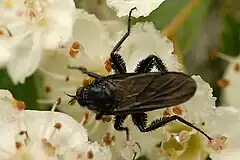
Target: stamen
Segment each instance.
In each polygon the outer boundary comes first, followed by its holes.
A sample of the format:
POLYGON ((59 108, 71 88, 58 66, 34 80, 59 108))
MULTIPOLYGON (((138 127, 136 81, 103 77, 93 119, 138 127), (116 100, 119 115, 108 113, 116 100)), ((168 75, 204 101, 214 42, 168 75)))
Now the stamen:
POLYGON ((16 143, 15 141, 15 146, 18 151, 23 145, 22 143, 17 141, 16 143))
POLYGON ((55 135, 57 130, 58 132, 60 130, 62 126, 61 123, 57 122, 55 125, 53 130, 48 139, 48 142, 49 140, 50 142, 55 135))
POLYGON ((46 93, 48 93, 52 91, 52 88, 50 86, 46 86, 44 90, 45 90, 46 93))
POLYGON ((19 101, 14 99, 12 103, 13 107, 19 110, 20 111, 24 110, 25 108, 26 107, 24 102, 23 101, 19 101))
POLYGON ((89 115, 89 112, 87 111, 85 111, 84 116, 80 122, 80 124, 85 125, 87 123, 89 115))
POLYGON ((236 63, 234 67, 234 69, 236 72, 240 72, 240 63, 236 63))
POLYGON ((43 131, 43 136, 41 137, 45 137, 45 136, 47 129, 48 125, 47 125, 51 120, 53 114, 57 106, 60 105, 61 101, 61 99, 59 96, 53 105, 51 111, 50 116, 47 117, 45 121, 46 121, 47 124, 45 125, 42 131, 43 131))
POLYGON ((83 46, 77 41, 74 41, 71 46, 70 51, 69 49, 69 54, 72 58, 76 58, 77 55, 82 48, 83 50, 83 46))
POLYGON ((43 148, 49 157, 50 156, 54 156, 56 151, 56 147, 52 145, 52 144, 47 141, 47 139, 42 139, 43 148))
POLYGON ((102 121, 103 123, 107 123, 111 121, 112 120, 112 116, 102 116, 102 121))
POLYGON ((45 70, 47 69, 39 68, 40 71, 46 75, 51 77, 55 79, 55 80, 66 81, 66 79, 69 81, 75 82, 79 82, 79 78, 71 77, 63 75, 49 71, 45 70))
POLYGON ((230 81, 226 79, 221 79, 217 81, 217 84, 219 88, 223 88, 227 87, 230 83, 230 81))
POLYGON ((103 138, 103 142, 105 146, 110 146, 114 145, 115 140, 115 136, 111 136, 111 133, 107 132, 103 138))

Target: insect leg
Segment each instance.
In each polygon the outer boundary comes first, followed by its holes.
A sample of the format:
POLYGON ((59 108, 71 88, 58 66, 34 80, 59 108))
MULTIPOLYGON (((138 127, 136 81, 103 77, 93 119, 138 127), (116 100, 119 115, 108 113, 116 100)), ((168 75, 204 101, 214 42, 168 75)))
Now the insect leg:
POLYGON ((137 66, 135 70, 136 73, 143 73, 150 72, 154 65, 155 65, 160 72, 167 72, 167 68, 166 67, 160 58, 155 55, 149 55, 148 57, 140 61, 137 66))
POLYGON ((128 22, 128 26, 127 31, 117 44, 115 46, 111 52, 110 55, 110 61, 112 65, 113 70, 117 73, 119 74, 120 73, 125 73, 126 71, 126 66, 124 61, 122 57, 122 56, 117 53, 116 53, 120 48, 123 43, 127 38, 130 34, 131 26, 131 17, 132 11, 136 9, 136 7, 135 7, 131 9, 129 13, 128 22))
POLYGON ((117 115, 115 118, 114 128, 119 131, 125 131, 126 133, 126 138, 128 142, 129 140, 129 129, 126 127, 124 127, 122 126, 124 121, 127 117, 127 115, 117 115))
POLYGON ((88 72, 86 68, 81 66, 77 67, 72 66, 68 66, 67 65, 68 69, 73 69, 80 70, 83 74, 87 74, 89 76, 98 79, 96 78, 100 78, 103 77, 97 74, 92 72, 88 72))
POLYGON ((160 127, 162 127, 168 123, 173 122, 171 121, 177 120, 192 128, 193 128, 205 136, 208 140, 212 140, 212 138, 203 131, 197 127, 195 126, 191 123, 176 115, 174 115, 169 117, 165 117, 152 121, 150 125, 146 127, 146 122, 145 124, 141 122, 140 118, 138 117, 141 117, 141 113, 140 115, 138 114, 133 114, 132 117, 134 124, 138 127, 141 132, 149 132, 154 130, 160 127))

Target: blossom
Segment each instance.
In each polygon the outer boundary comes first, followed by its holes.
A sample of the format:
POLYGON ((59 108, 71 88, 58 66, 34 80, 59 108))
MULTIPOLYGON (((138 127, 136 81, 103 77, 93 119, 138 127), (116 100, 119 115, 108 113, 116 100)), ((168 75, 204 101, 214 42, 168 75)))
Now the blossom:
POLYGON ((42 111, 24 110, 25 106, 24 102, 15 100, 12 95, 8 90, 0 90, 0 106, 1 104, 0 123, 1 132, 0 141, 0 155, 1 159, 9 159, 13 160, 26 159, 53 160, 66 159, 77 160, 98 159, 111 160, 111 153, 109 149, 101 146, 97 143, 88 141, 88 135, 85 129, 81 123, 79 123, 69 116, 62 113, 54 112, 55 107, 61 103, 59 98, 53 106, 52 111, 42 111))
POLYGON ((9 74, 15 84, 19 83, 24 83, 25 78, 31 75, 37 68, 40 63, 42 56, 43 49, 55 49, 59 47, 59 45, 68 41, 72 34, 72 26, 74 22, 75 12, 75 5, 73 0, 60 1, 58 0, 49 1, 45 0, 4 0, 0 2, 0 9, 1 13, 0 20, 0 37, 1 41, 0 45, 3 52, 2 54, 8 55, 12 55, 5 58, 8 58, 0 64, 2 66, 6 65, 9 74), (7 34, 2 30, 8 30, 7 34), (8 43, 8 45, 4 44, 8 43))
MULTIPOLYGON (((155 159, 164 157, 172 159, 185 160, 204 160, 209 153, 213 159, 219 159, 214 157, 219 157, 225 153, 225 148, 228 148, 228 143, 232 143, 235 138, 232 134, 234 129, 231 125, 227 130, 223 124, 232 124, 239 119, 236 113, 233 117, 234 111, 227 107, 215 107, 215 102, 216 98, 212 96, 212 88, 206 82, 202 80, 200 76, 191 76, 196 81, 197 85, 197 90, 194 96, 188 101, 178 106, 172 107, 170 113, 169 108, 164 110, 162 113, 163 116, 166 116, 175 114, 182 117, 192 123, 203 131, 213 139, 210 141, 204 136, 198 132, 194 129, 187 126, 179 122, 173 123, 168 125, 160 131, 156 131, 156 132, 151 136, 155 138, 160 137, 155 149, 154 148, 150 149, 150 153, 148 153, 148 156, 155 159), (159 136, 162 131, 163 136, 161 137, 159 136), (223 114, 224 110, 228 113, 223 114), (217 153, 216 151, 220 152, 222 153, 217 153)), ((156 112, 152 116, 155 114, 156 117, 156 112)))
MULTIPOLYGON (((64 48, 58 51, 63 54, 56 53, 52 53, 52 56, 47 58, 41 66, 40 70, 45 76, 44 76, 46 96, 50 99, 40 99, 39 103, 52 103, 54 102, 52 98, 59 94, 60 95, 65 93, 74 94, 77 88, 92 81, 86 75, 82 75, 79 71, 68 70, 66 66, 69 64, 72 66, 78 66, 80 65, 86 67, 89 71, 97 73, 101 75, 107 75, 112 74, 112 70, 108 70, 108 60, 110 52, 116 43, 120 40, 127 30, 125 25, 122 29, 117 27, 116 31, 114 31, 114 21, 111 23, 102 23, 93 15, 89 15, 82 10, 79 10, 80 13, 74 25, 73 33, 74 37, 70 44, 64 48)), ((137 62, 145 58, 150 54, 154 54, 159 56, 170 70, 182 70, 175 55, 171 54, 173 50, 173 44, 168 39, 155 29, 154 24, 146 22, 148 23, 138 23, 132 27, 130 36, 123 44, 121 48, 118 52, 126 60, 127 71, 132 73, 137 65, 137 62)), ((66 99, 63 98, 63 107, 59 107, 60 111, 68 113, 77 119, 87 113, 88 117, 88 120, 84 126, 89 130, 89 137, 94 140, 102 140, 107 145, 112 145, 113 156, 119 156, 119 151, 124 148, 124 143, 126 140, 125 133, 121 132, 115 131, 112 124, 107 122, 111 121, 112 117, 104 117, 103 123, 95 120, 95 114, 76 104, 71 103, 67 108, 66 106, 70 98, 65 96, 66 99)), ((139 139, 135 139, 135 136, 130 136, 137 142, 142 139, 142 135, 138 130, 137 134, 139 139)), ((134 128, 132 124, 126 122, 126 125, 130 128, 130 132, 134 128)), ((128 144, 127 148, 132 148, 128 144)), ((140 147, 142 144, 140 141, 140 147)))
POLYGON ((126 0, 128 1, 120 0, 105 0, 107 1, 107 5, 111 8, 117 11, 117 16, 121 17, 123 16, 127 16, 130 10, 135 7, 137 8, 137 11, 132 14, 133 16, 137 18, 141 16, 145 16, 145 17, 149 15, 152 11, 159 7, 159 5, 163 3, 166 0, 143 0, 139 1, 135 0, 126 0))

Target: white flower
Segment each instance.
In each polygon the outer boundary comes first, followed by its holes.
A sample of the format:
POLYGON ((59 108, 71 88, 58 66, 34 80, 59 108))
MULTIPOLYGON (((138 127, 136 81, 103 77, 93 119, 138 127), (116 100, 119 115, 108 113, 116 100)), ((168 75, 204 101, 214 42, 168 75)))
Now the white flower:
MULTIPOLYGON (((126 30, 126 25, 122 31, 114 34, 113 27, 103 27, 109 24, 102 25, 97 18, 92 15, 81 16, 81 13, 74 25, 74 35, 73 40, 69 47, 60 51, 63 53, 61 57, 59 53, 52 53, 53 56, 44 61, 40 70, 48 76, 45 77, 46 93, 49 98, 54 97, 58 94, 64 94, 63 91, 71 94, 75 93, 77 88, 82 85, 83 81, 87 76, 78 71, 67 70, 66 66, 70 63, 71 65, 78 66, 80 65, 86 67, 89 71, 99 73, 97 74, 105 75, 110 74, 106 71, 108 64, 105 60, 108 58, 111 51, 114 46, 122 37, 126 30), (74 41, 79 43, 75 46, 81 51, 69 54, 69 49, 74 41), (107 29, 111 30, 109 33, 107 29)), ((181 68, 176 57, 172 53, 173 49, 173 45, 168 39, 155 29, 153 23, 138 23, 132 27, 132 31, 128 39, 123 44, 118 53, 123 56, 127 66, 128 72, 132 72, 136 66, 138 61, 141 60, 151 54, 154 54, 159 56, 170 70, 180 70, 181 68)), ((119 152, 123 147, 126 140, 125 133, 116 131, 115 130, 112 123, 101 123, 95 121, 95 114, 89 111, 87 124, 85 125, 89 130, 89 135, 92 140, 103 140, 106 145, 110 145, 114 138, 111 136, 115 136, 114 156, 119 156, 119 152)), ((63 107, 59 107, 60 110, 74 116, 77 119, 85 114, 86 110, 77 104, 65 107, 70 98, 65 96, 66 98, 63 103, 63 107)), ((139 137, 131 136, 134 140, 145 142, 145 135, 143 136, 138 130, 137 135, 139 137)), ((38 102, 45 103, 53 103, 53 99, 45 100, 43 99, 38 102)), ((130 134, 135 127, 131 124, 127 122, 126 123, 130 129, 130 134)), ((107 118, 103 121, 108 121, 112 119, 107 118)), ((155 141, 148 141, 153 143, 155 141)), ((80 9, 79 12, 83 12, 80 9)))
MULTIPOLYGON (((182 117, 196 126, 205 132, 209 136, 214 140, 207 142, 208 139, 196 130, 185 125, 180 122, 176 122, 172 124, 167 125, 163 130, 156 131, 152 136, 154 139, 159 138, 157 145, 154 149, 149 146, 150 150, 149 157, 154 159, 166 157, 174 159, 183 160, 204 160, 208 154, 216 156, 221 155, 221 153, 217 153, 209 149, 209 147, 214 149, 218 151, 220 150, 224 153, 225 142, 230 143, 235 137, 231 135, 234 129, 233 125, 229 125, 227 129, 223 123, 230 124, 234 123, 233 120, 238 121, 239 119, 237 116, 231 117, 233 110, 223 107, 219 108, 215 107, 215 102, 216 98, 212 97, 212 88, 198 76, 191 76, 196 81, 197 85, 197 90, 194 96, 188 101, 178 106, 173 107, 169 112, 169 108, 165 109, 162 114, 163 116, 167 116, 175 114, 182 117), (229 113, 227 113, 224 116, 222 109, 229 113), (221 137, 216 137, 214 136, 221 133, 221 137)), ((151 118, 155 114, 157 117, 156 113, 152 113, 151 118)))
POLYGON ((46 0, 4 0, 0 2, 0 9, 1 13, 0 18, 0 33, 1 44, 0 42, 2 53, 0 54, 10 55, 7 59, 0 64, 1 66, 6 65, 9 74, 15 84, 19 83, 24 83, 26 77, 30 76, 37 68, 40 62, 43 49, 55 49, 59 47, 59 45, 68 41, 72 34, 72 26, 74 22, 75 12, 75 6, 73 0, 63 0, 65 1, 57 0, 48 1, 46 0), (16 38, 21 39, 18 43, 14 43, 16 38), (3 30, 7 30, 9 32, 3 32, 3 30), (2 42, 7 38, 6 42, 2 42), (4 45, 9 42, 11 44, 4 45))
POLYGON ((163 3, 166 0, 140 0, 142 1, 136 0, 105 0, 107 1, 107 5, 111 8, 117 11, 117 16, 121 17, 123 16, 127 16, 130 10, 135 7, 137 8, 137 9, 136 13, 135 10, 132 15, 137 18, 141 16, 145 16, 145 17, 149 15, 152 11, 159 7, 159 5, 163 3))
POLYGON ((22 159, 41 160, 63 160, 67 159, 76 160, 98 159, 105 160, 111 160, 111 155, 110 151, 107 147, 103 147, 96 143, 89 142, 87 133, 82 125, 66 114, 54 112, 55 107, 61 102, 59 98, 53 107, 52 111, 40 111, 24 110, 25 106, 24 102, 15 100, 9 91, 5 90, 0 90, 0 106, 1 104, 0 123, 1 132, 0 141, 0 155, 1 159, 5 159, 18 160, 22 159))

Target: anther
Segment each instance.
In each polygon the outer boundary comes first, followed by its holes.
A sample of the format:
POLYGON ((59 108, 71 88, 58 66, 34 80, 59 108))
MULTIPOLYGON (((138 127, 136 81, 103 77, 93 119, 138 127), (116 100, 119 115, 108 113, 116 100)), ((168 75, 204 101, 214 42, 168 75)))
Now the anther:
POLYGON ((81 48, 81 44, 77 41, 74 41, 71 46, 69 53, 69 54, 72 58, 76 58, 77 55, 82 47, 81 48))
POLYGON ((91 150, 87 152, 87 158, 89 159, 93 159, 94 155, 92 151, 91 150))
POLYGON ((236 63, 234 67, 234 69, 236 72, 240 72, 240 63, 236 63))
POLYGON ((52 145, 52 144, 47 141, 47 139, 42 139, 42 141, 43 147, 48 156, 54 156, 56 151, 56 147, 52 145))
POLYGON ((23 145, 22 143, 17 141, 16 143, 15 141, 15 146, 18 151, 23 145))
POLYGON ((52 88, 50 86, 46 86, 45 88, 45 92, 48 93, 52 91, 52 88))
POLYGON ((24 102, 23 101, 13 100, 13 106, 20 111, 24 110, 25 108, 26 107, 24 102))
POLYGON ((112 68, 112 64, 111 63, 110 58, 107 58, 104 63, 105 65, 105 69, 107 72, 111 72, 112 68))
POLYGON ((60 130, 62 126, 61 123, 57 122, 54 126, 54 128, 52 132, 49 137, 48 141, 49 141, 53 138, 56 133, 57 129, 59 131, 60 130))
POLYGON ((217 81, 217 84, 219 88, 223 88, 227 87, 230 83, 230 81, 226 79, 221 79, 217 81))

